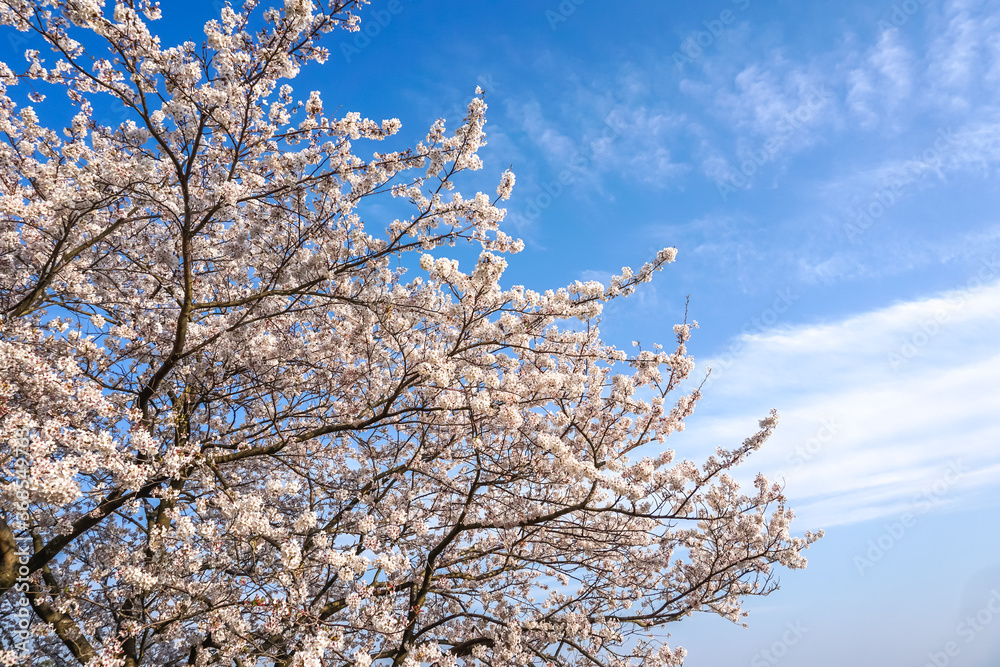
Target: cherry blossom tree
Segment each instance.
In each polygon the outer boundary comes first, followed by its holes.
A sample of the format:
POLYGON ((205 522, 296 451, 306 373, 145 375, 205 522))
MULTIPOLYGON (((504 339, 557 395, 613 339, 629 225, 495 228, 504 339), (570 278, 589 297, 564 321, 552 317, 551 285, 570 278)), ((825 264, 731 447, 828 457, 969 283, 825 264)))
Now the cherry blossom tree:
POLYGON ((0 0, 0 21, 34 43, 22 72, 0 62, 0 460, 3 470, 0 522, 0 586, 8 622, 0 662, 9 665, 357 665, 680 665, 685 650, 667 646, 662 626, 702 610, 739 621, 743 599, 775 590, 774 567, 803 568, 802 552, 819 534, 792 537, 781 488, 760 476, 747 492, 730 473, 772 433, 777 417, 765 417, 756 435, 698 465, 661 446, 691 413, 700 393, 668 397, 694 368, 685 346, 695 323, 675 325, 676 348, 625 352, 601 341, 597 324, 605 302, 629 294, 676 256, 667 248, 636 272, 543 292, 500 284, 507 260, 524 246, 499 229, 515 176, 504 171, 494 194, 459 195, 454 187, 462 172, 481 169, 486 103, 478 90, 459 128, 437 121, 412 149, 361 154, 364 146, 397 135, 400 121, 331 116, 319 92, 297 98, 290 83, 305 64, 325 62, 324 33, 358 30, 361 0, 286 0, 279 9, 228 6, 204 26, 204 40, 165 48, 151 29, 161 10, 148 0, 0 0), (362 220, 365 201, 373 196, 406 213, 393 220, 362 220), (473 266, 458 266, 456 243, 482 250, 473 266))

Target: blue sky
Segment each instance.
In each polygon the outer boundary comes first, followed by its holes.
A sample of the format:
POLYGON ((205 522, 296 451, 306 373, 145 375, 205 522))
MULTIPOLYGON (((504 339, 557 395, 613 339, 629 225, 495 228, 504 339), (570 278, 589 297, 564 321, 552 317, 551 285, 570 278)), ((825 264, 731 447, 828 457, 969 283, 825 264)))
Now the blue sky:
MULTIPOLYGON (((488 91, 486 167, 464 183, 464 190, 493 191, 501 172, 511 164, 517 176, 507 229, 526 240, 526 251, 512 259, 507 280, 541 289, 611 275, 625 265, 639 266, 663 246, 677 246, 679 259, 635 297, 609 307, 602 328, 608 340, 626 348, 634 340, 668 343, 690 294, 690 315, 701 324, 691 344, 700 377, 713 366, 700 408, 670 446, 696 461, 717 445, 731 446, 750 434, 772 406, 783 415, 778 432, 745 469, 784 477, 798 530, 826 528, 805 572, 784 572, 781 591, 750 603, 749 629, 706 615, 670 627, 670 642, 688 647, 690 667, 725 665, 996 667, 1000 659, 1000 604, 1000 545, 996 516, 1000 475, 1000 177, 1000 1, 812 2, 729 1, 599 3, 595 0, 411 1, 374 1, 367 13, 367 34, 331 34, 328 64, 309 68, 294 83, 298 95, 321 89, 328 107, 402 121, 401 141, 414 144, 439 115, 457 122, 477 84, 488 91)), ((200 25, 217 10, 213 3, 168 0, 159 29, 166 43, 201 38, 200 25)))
POLYGON ((1000 657, 1000 603, 999 539, 995 530, 1000 470, 1000 227, 998 223, 1000 136, 1000 2, 663 2, 598 3, 593 0, 409 3, 401 0, 369 36, 337 37, 330 64, 298 84, 338 91, 345 107, 375 118, 399 116, 412 141, 439 115, 456 121, 476 84, 488 90, 486 168, 470 184, 490 192, 500 171, 512 164, 518 179, 507 220, 528 246, 511 264, 507 278, 539 288, 610 275, 624 265, 639 265, 661 246, 677 245, 679 259, 640 294, 607 310, 602 331, 619 346, 668 340, 690 294, 690 314, 701 323, 691 346, 701 373, 714 366, 701 406, 672 446, 691 458, 740 441, 773 406, 783 414, 778 433, 745 469, 783 476, 799 530, 826 528, 805 571, 784 573, 780 592, 750 603, 749 629, 704 615, 672 626, 670 641, 688 647, 691 667, 731 665, 808 667, 910 665, 996 667, 1000 657))

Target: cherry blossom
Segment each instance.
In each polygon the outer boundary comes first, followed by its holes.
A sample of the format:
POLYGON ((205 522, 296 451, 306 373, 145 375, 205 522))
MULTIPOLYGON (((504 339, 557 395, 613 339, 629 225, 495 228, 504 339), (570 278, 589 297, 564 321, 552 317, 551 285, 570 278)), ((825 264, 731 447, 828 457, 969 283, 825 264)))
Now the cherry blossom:
POLYGON ((166 47, 151 29, 162 9, 149 0, 0 0, 0 21, 35 40, 23 63, 0 64, 0 219, 0 495, 0 587, 7 605, 24 598, 34 614, 28 637, 2 645, 1 664, 202 665, 680 665, 686 652, 668 643, 664 625, 703 610, 740 622, 744 598, 776 589, 775 567, 804 568, 803 550, 821 534, 793 535, 781 487, 759 476, 749 490, 739 487, 733 470, 763 444, 778 422, 773 413, 742 443, 697 464, 662 446, 694 410, 701 393, 677 394, 694 367, 686 346, 696 322, 677 324, 674 348, 625 352, 601 341, 598 320, 607 301, 629 295, 677 256, 667 247, 638 270, 625 268, 606 285, 591 280, 541 292, 503 283, 506 266, 525 245, 500 229, 516 180, 511 170, 498 175, 496 194, 458 194, 463 172, 482 169, 487 103, 478 90, 457 128, 438 121, 409 149, 378 152, 379 141, 404 137, 399 120, 330 115, 341 103, 291 85, 303 67, 325 62, 324 34, 359 28, 362 0, 287 0, 278 8, 227 5, 194 41, 166 47), (367 219, 369 197, 391 199, 397 219, 367 219), (456 243, 476 247, 479 259, 460 263, 456 243))

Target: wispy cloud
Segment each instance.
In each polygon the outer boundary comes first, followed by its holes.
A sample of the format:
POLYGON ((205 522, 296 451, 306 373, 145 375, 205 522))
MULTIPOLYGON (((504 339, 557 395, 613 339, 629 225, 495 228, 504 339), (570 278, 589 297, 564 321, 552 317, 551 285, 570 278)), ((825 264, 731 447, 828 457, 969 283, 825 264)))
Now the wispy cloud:
POLYGON ((937 98, 956 108, 965 108, 969 101, 966 95, 982 57, 980 51, 984 40, 990 33, 990 23, 995 32, 995 19, 977 14, 973 15, 968 2, 956 1, 946 5, 946 28, 933 41, 928 52, 928 76, 930 85, 928 89, 933 90, 937 98))
POLYGON ((747 468, 785 477, 788 494, 802 517, 801 526, 820 527, 852 523, 897 514, 908 506, 956 460, 969 470, 951 493, 934 500, 942 506, 966 504, 975 491, 1000 482, 1000 392, 995 381, 1000 374, 1000 344, 994 334, 1000 327, 1000 265, 994 259, 958 289, 935 297, 904 303, 827 324, 770 331, 744 337, 741 355, 707 391, 706 411, 685 435, 686 442, 706 446, 738 441, 749 432, 748 426, 774 406, 782 412, 782 425, 764 449, 747 464, 747 468))
POLYGON ((897 108, 912 95, 913 85, 914 55, 900 42, 898 29, 894 28, 883 32, 877 44, 873 46, 860 66, 851 70, 848 75, 846 104, 851 114, 866 128, 876 127, 883 119, 890 119, 897 108))
POLYGON ((821 140, 821 130, 835 126, 837 102, 827 74, 808 63, 791 61, 778 51, 772 51, 766 57, 749 63, 734 71, 730 68, 707 66, 691 77, 679 81, 679 91, 705 109, 718 122, 708 130, 695 133, 699 141, 693 151, 704 175, 720 185, 723 201, 727 201, 729 193, 750 187, 770 163, 785 164, 788 160, 821 140))

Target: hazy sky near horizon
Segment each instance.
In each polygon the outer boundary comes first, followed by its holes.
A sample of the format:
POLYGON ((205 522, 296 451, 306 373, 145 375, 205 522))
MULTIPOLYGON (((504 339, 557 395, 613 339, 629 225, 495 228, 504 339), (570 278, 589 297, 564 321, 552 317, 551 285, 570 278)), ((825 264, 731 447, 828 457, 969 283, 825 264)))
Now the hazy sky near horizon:
MULTIPOLYGON (((517 175, 506 231, 525 240, 526 250, 510 260, 506 281, 546 290, 577 280, 606 279, 626 265, 639 266, 663 246, 677 246, 678 260, 632 298, 609 306, 601 326, 607 340, 621 346, 671 342, 671 327, 687 314, 700 323, 690 347, 698 363, 695 385, 712 369, 701 404, 685 430, 669 439, 678 456, 701 460, 716 446, 733 447, 774 407, 783 416, 778 432, 743 468, 784 480, 797 531, 827 529, 804 572, 781 571, 781 591, 748 604, 748 629, 702 615, 671 626, 670 643, 687 647, 689 667, 737 666, 840 667, 996 667, 1000 662, 1000 544, 996 515, 1000 486, 1000 0, 744 1, 598 3, 594 0, 376 0, 362 13, 362 32, 330 34, 328 63, 309 67, 293 83, 297 97, 320 89, 328 109, 402 121, 399 143, 413 145, 441 115, 454 127, 478 85, 489 104, 484 169, 464 181, 462 192, 492 191, 509 165, 517 175)), ((203 38, 201 27, 221 3, 167 0, 155 29, 167 44, 203 38)), ((11 36, 6 61, 20 60, 24 47, 11 36)))

